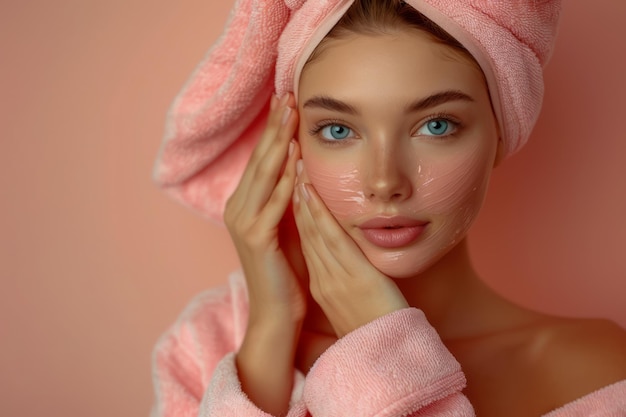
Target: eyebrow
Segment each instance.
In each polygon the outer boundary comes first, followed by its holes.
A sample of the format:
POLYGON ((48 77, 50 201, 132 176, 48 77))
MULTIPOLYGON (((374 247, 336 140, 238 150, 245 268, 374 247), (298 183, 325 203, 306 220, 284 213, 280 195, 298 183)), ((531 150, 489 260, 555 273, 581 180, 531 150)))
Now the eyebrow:
MULTIPOLYGON (((467 94, 457 90, 449 90, 436 93, 408 104, 405 108, 405 113, 410 113, 420 111, 437 106, 444 103, 454 101, 459 101, 474 102, 475 100, 467 94)), ((318 108, 354 115, 359 115, 358 109, 351 105, 342 101, 327 96, 321 95, 315 96, 309 99, 304 103, 303 108, 318 108)))
POLYGON ((434 107, 452 101, 457 101, 474 102, 475 100, 467 94, 457 90, 450 90, 436 93, 422 99, 419 99, 409 104, 406 108, 406 112, 410 113, 419 111, 434 107))
POLYGON ((342 101, 326 96, 315 96, 311 98, 304 103, 303 108, 318 108, 354 115, 358 115, 359 111, 354 107, 342 101))

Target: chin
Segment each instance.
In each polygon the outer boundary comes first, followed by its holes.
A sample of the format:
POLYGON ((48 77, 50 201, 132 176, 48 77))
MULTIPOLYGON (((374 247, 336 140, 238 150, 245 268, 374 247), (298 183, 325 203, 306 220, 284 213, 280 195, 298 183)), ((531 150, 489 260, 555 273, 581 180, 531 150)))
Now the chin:
POLYGON ((443 259, 448 253, 461 242, 456 240, 446 244, 425 241, 412 247, 404 248, 400 248, 396 250, 383 250, 376 248, 361 247, 363 252, 373 266, 386 276, 395 279, 405 279, 417 277, 428 270, 443 259))

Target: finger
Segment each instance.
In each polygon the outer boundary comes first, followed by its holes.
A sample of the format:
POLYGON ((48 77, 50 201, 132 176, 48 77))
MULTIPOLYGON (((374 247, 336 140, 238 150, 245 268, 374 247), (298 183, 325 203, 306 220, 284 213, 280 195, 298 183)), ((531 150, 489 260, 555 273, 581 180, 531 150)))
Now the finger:
POLYGON ((288 152, 289 144, 294 135, 297 124, 297 115, 294 109, 287 107, 284 115, 285 119, 273 142, 259 160, 252 163, 251 169, 248 173, 249 177, 246 181, 251 183, 247 198, 250 204, 255 205, 255 204, 264 205, 271 194, 273 189, 276 185, 287 158, 288 158, 288 152))
POLYGON ((255 146, 246 165, 238 184, 235 190, 227 202, 227 208, 229 212, 239 212, 246 204, 246 199, 253 180, 256 169, 256 165, 261 158, 261 155, 267 147, 264 143, 269 142, 274 138, 278 131, 279 126, 277 122, 281 107, 279 99, 273 94, 270 101, 270 110, 267 122, 259 141, 255 146))
MULTIPOLYGON (((309 286, 311 293, 317 301, 320 294, 324 293, 329 284, 336 289, 344 287, 346 271, 325 239, 319 223, 319 218, 313 216, 309 208, 307 199, 319 198, 316 194, 312 196, 305 194, 305 185, 301 184, 297 188, 296 195, 299 199, 299 203, 296 203, 295 212, 296 223, 301 239, 302 252, 308 268, 310 277, 309 286)), ((326 214, 330 217, 331 223, 342 235, 337 238, 350 240, 327 210, 326 214)), ((307 187, 313 188, 309 184, 307 187)))
POLYGON ((311 184, 301 184, 296 187, 300 200, 296 219, 302 238, 303 253, 310 273, 309 287, 314 300, 319 304, 331 322, 337 334, 342 335, 376 318, 388 313, 409 306, 405 298, 393 281, 384 275, 373 266, 355 242, 341 226, 327 208, 311 184))
POLYGON ((298 120, 296 112, 291 107, 284 107, 283 117, 280 128, 276 132, 270 128, 264 134, 261 143, 254 152, 243 175, 237 190, 241 195, 242 205, 241 209, 254 213, 258 213, 266 203, 277 183, 280 173, 286 160, 289 143, 295 132, 298 120))
POLYGON ((277 147, 277 138, 284 124, 283 122, 286 118, 286 114, 293 108, 289 106, 290 96, 287 94, 280 99, 274 99, 275 102, 273 110, 270 111, 266 125, 260 138, 253 151, 247 164, 247 168, 241 181, 242 184, 246 184, 249 180, 254 179, 254 172, 258 164, 265 160, 266 153, 277 147))
POLYGON ((280 98, 275 98, 275 105, 270 104, 270 112, 263 136, 260 139, 256 146, 254 151, 251 156, 251 161, 254 161, 258 159, 263 159, 264 154, 273 146, 274 141, 273 139, 277 134, 283 124, 286 108, 295 108, 295 100, 292 93, 286 93, 280 98))
POLYGON ((297 169, 297 173, 296 186, 300 185, 305 183, 310 184, 310 182, 307 171, 304 166, 303 160, 299 160, 296 165, 297 169))
MULTIPOLYGON (((301 238, 302 251, 309 273, 309 289, 313 298, 320 306, 329 320, 336 334, 340 336, 348 332, 347 328, 351 326, 344 326, 344 319, 347 311, 349 317, 355 316, 353 305, 342 302, 347 293, 350 298, 353 294, 347 274, 325 242, 319 229, 319 223, 309 209, 309 202, 318 196, 311 194, 312 190, 306 190, 306 184, 299 184, 296 191, 299 198, 296 220, 301 238)), ((344 239, 350 239, 344 234, 344 239)), ((341 229, 339 225, 335 224, 337 228, 341 229)))
POLYGON ((322 263, 326 264, 327 269, 333 269, 338 272, 347 273, 347 269, 343 260, 349 261, 350 264, 354 264, 355 257, 364 257, 360 249, 341 227, 325 205, 311 184, 302 183, 296 187, 299 198, 299 208, 296 220, 300 222, 299 229, 306 238, 306 242, 310 249, 322 263))
POLYGON ((294 190, 296 175, 296 162, 300 157, 299 147, 296 141, 292 140, 289 145, 288 158, 285 164, 284 170, 277 184, 268 200, 263 212, 261 220, 269 227, 277 227, 283 216, 291 200, 294 190))

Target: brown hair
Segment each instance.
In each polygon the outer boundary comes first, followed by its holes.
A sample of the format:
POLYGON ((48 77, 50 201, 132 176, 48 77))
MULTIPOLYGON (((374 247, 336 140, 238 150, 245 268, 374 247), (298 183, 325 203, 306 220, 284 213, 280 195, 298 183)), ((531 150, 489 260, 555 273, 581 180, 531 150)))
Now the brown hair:
POLYGON ((404 1, 398 0, 355 0, 348 10, 320 43, 308 59, 307 64, 315 59, 323 52, 325 41, 329 39, 338 39, 351 34, 379 35, 392 33, 401 27, 417 29, 430 34, 434 40, 450 47, 466 56, 480 68, 473 57, 462 44, 443 29, 404 1))

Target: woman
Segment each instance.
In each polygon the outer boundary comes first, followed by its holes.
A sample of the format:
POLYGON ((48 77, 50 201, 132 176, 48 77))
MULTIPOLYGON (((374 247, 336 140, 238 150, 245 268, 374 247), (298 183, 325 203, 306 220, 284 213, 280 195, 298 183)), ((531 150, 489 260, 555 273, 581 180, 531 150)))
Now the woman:
MULTIPOLYGON (((170 131, 190 129, 179 137, 192 138, 206 124, 213 149, 236 138, 231 150, 212 161, 201 160, 200 139, 186 150, 177 139, 164 147, 162 167, 171 168, 177 160, 194 166, 192 179, 178 177, 176 192, 193 205, 201 205, 202 190, 224 178, 224 170, 245 147, 260 137, 237 186, 225 207, 224 217, 242 262, 243 276, 233 276, 230 291, 208 293, 197 300, 158 345, 155 354, 158 403, 154 415, 390 415, 571 415, 606 410, 604 415, 626 414, 626 337, 619 327, 607 322, 556 318, 530 311, 504 300, 484 285, 471 266, 464 237, 480 210, 492 168, 524 143, 540 108, 541 92, 540 64, 548 57, 560 5, 552 2, 501 5, 440 2, 361 1, 353 2, 288 2, 292 10, 239 4, 235 9, 272 24, 284 15, 289 24, 265 31, 262 40, 279 33, 276 86, 284 95, 271 97, 269 116, 257 110, 236 126, 217 123, 206 109, 184 121, 180 111, 170 131), (312 25, 303 36, 302 21, 312 25)), ((179 110, 196 103, 205 65, 192 80, 178 106, 179 110)), ((240 106, 232 87, 223 112, 236 113, 236 108, 254 109, 259 103, 240 106)), ((220 44, 225 49, 232 48, 230 31, 220 44)), ((253 91, 263 97, 263 82, 253 91)), ((272 73, 260 65, 258 76, 272 73)), ((247 85, 240 95, 254 96, 247 85)), ((239 27, 235 14, 230 28, 239 27)))

